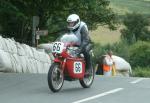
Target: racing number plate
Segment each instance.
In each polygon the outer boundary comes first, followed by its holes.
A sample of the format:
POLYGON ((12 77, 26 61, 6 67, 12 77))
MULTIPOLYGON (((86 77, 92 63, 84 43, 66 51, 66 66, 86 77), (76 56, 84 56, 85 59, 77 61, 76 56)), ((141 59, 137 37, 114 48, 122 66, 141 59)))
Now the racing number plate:
POLYGON ((82 73, 82 62, 74 62, 74 72, 75 74, 79 74, 82 73))
POLYGON ((64 43, 60 42, 55 42, 53 43, 52 52, 55 53, 62 53, 64 45, 64 43))

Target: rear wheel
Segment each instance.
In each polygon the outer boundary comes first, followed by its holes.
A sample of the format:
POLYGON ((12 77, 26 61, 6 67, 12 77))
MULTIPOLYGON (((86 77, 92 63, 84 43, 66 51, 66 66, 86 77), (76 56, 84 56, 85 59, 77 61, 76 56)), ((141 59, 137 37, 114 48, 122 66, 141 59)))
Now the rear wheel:
POLYGON ((94 69, 92 68, 88 70, 87 69, 84 77, 82 80, 79 80, 80 83, 83 88, 88 88, 92 85, 94 78, 95 72, 94 74, 94 69))
POLYGON ((57 92, 62 88, 64 81, 64 76, 62 71, 60 67, 60 64, 56 63, 53 63, 50 68, 48 74, 48 83, 49 87, 53 92, 57 92))

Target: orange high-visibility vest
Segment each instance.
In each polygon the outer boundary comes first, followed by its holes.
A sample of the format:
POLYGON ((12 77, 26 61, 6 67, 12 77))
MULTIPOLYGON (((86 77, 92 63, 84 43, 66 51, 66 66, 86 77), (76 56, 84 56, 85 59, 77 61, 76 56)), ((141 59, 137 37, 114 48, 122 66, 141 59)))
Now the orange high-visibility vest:
POLYGON ((103 64, 103 71, 107 72, 111 70, 109 69, 111 69, 109 65, 103 64))
POLYGON ((104 57, 105 62, 103 64, 103 71, 107 72, 111 70, 112 66, 112 58, 110 56, 106 55, 105 59, 104 57))

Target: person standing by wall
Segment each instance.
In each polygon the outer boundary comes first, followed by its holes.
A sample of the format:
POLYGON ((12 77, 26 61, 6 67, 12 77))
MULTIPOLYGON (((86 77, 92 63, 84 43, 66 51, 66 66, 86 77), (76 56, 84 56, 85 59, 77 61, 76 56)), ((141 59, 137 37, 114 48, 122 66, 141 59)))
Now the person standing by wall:
POLYGON ((112 58, 112 51, 108 51, 107 54, 106 54, 104 59, 103 60, 103 74, 106 76, 112 76, 112 70, 114 62, 112 58))

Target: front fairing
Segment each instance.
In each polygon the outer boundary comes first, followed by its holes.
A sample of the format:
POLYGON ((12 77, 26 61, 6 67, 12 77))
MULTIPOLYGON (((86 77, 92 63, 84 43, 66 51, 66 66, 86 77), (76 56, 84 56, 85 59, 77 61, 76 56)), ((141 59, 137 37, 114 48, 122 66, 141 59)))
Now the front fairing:
POLYGON ((78 43, 78 38, 73 34, 67 34, 63 35, 56 40, 53 44, 54 46, 56 44, 56 47, 52 49, 52 50, 56 48, 57 47, 59 46, 57 44, 61 44, 62 42, 63 46, 63 50, 62 50, 58 52, 56 50, 55 54, 57 54, 65 58, 68 57, 73 57, 77 56, 76 53, 77 48, 78 50, 77 45, 79 48, 78 43))

